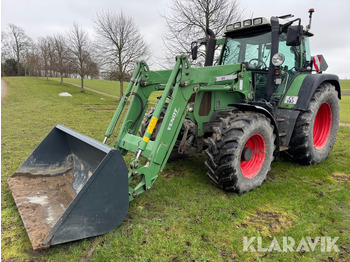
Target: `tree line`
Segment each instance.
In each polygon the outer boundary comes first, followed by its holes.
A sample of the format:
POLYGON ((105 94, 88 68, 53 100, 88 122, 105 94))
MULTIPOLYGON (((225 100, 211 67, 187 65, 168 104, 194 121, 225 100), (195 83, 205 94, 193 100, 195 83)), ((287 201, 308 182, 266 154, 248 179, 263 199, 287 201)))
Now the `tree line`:
MULTIPOLYGON (((75 22, 71 29, 64 34, 57 34, 41 37, 36 42, 26 35, 24 30, 14 24, 9 24, 6 31, 1 34, 2 49, 1 76, 21 76, 60 77, 63 85, 63 77, 79 77, 81 81, 81 91, 84 92, 84 78, 100 78, 120 81, 121 97, 123 93, 123 82, 129 80, 137 61, 143 59, 147 60, 150 55, 150 46, 145 41, 133 19, 122 12, 100 11, 94 19, 95 41, 92 41, 88 31, 75 22)), ((191 42, 207 36, 206 28, 211 28, 217 36, 222 34, 227 24, 237 21, 242 15, 237 1, 217 0, 173 0, 168 14, 163 15, 166 27, 163 37, 164 49, 163 64, 170 65, 169 61, 173 61, 174 56, 182 53, 190 54, 190 46, 191 42)), ((202 57, 205 52, 199 53, 202 57)))
MULTIPOLYGON (((82 27, 75 23, 69 31, 64 34, 56 34, 52 36, 41 37, 35 42, 27 35, 23 29, 13 24, 9 24, 6 31, 2 33, 2 67, 2 76, 38 76, 47 78, 52 77, 60 77, 63 85, 63 78, 68 77, 81 78, 81 91, 84 92, 84 78, 102 78, 112 80, 119 80, 122 87, 124 81, 128 81, 136 61, 141 59, 147 56, 149 47, 142 37, 132 18, 128 17, 121 12, 117 13, 108 11, 104 11, 97 14, 95 20, 96 42, 92 41, 88 32, 82 27)), ((122 96, 123 88, 120 87, 122 96)))

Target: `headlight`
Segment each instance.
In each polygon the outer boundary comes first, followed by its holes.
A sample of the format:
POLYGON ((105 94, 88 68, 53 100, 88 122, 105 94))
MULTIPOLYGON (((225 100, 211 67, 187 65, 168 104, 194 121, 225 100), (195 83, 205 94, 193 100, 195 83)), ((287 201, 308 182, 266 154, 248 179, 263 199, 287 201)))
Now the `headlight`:
POLYGON ((285 60, 285 56, 281 53, 275 53, 277 54, 273 55, 272 60, 272 64, 275 66, 281 66, 285 60))

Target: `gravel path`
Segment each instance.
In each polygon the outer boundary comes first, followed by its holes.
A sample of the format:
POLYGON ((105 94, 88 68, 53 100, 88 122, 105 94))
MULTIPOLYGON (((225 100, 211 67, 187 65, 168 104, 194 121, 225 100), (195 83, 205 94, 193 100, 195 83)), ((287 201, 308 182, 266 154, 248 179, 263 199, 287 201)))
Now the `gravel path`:
MULTIPOLYGON (((84 85, 84 89, 97 93, 103 95, 119 99, 119 96, 117 96, 103 92, 92 89, 85 86, 84 85)), ((73 83, 66 82, 66 83, 79 87, 81 87, 81 85, 73 83)))
POLYGON ((350 127, 350 123, 339 123, 339 126, 348 127, 350 127))
MULTIPOLYGON (((84 86, 84 89, 89 90, 89 91, 97 93, 103 95, 111 97, 118 99, 121 97, 114 95, 107 93, 95 90, 96 89, 87 88, 89 87, 84 86)), ((80 87, 81 87, 81 85, 73 83, 67 82, 65 83, 70 84, 75 86, 80 87)), ((153 102, 149 102, 149 104, 155 105, 157 103, 153 102)))
POLYGON ((7 92, 7 88, 6 84, 2 79, 1 82, 1 100, 6 96, 7 92))

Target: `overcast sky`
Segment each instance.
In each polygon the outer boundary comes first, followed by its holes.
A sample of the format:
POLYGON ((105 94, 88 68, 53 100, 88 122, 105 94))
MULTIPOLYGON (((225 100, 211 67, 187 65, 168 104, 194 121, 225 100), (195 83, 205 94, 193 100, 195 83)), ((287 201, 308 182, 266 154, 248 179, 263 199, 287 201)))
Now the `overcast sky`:
MULTIPOLYGON (((25 33, 34 40, 41 36, 53 35, 57 33, 64 33, 71 29, 74 21, 93 34, 93 20, 97 12, 103 10, 111 10, 122 11, 133 18, 144 38, 150 45, 154 57, 160 57, 163 44, 162 39, 162 33, 166 29, 162 14, 169 13, 171 0, 154 0, 148 1, 140 0, 57 0, 1 0, 1 25, 2 31, 6 30, 7 24, 12 23, 24 29, 25 33)), ((350 79, 350 25, 349 18, 350 0, 301 0, 287 1, 265 0, 239 0, 240 6, 244 13, 245 18, 264 16, 268 18, 272 16, 277 16, 291 13, 301 18, 304 26, 308 24, 308 8, 315 8, 311 30, 315 35, 311 40, 311 55, 323 54, 329 66, 327 72, 337 74, 343 79, 350 79)))

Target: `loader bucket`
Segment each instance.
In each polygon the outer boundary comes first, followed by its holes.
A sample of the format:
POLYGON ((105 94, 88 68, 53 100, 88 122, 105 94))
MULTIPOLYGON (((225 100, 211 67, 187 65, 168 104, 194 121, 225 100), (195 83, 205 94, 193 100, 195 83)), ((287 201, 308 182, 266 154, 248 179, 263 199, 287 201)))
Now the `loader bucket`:
POLYGON ((126 216, 129 207, 128 184, 128 170, 120 152, 115 149, 61 125, 57 125, 52 130, 33 152, 7 181, 34 250, 48 248, 49 246, 103 234, 119 226, 126 216))

